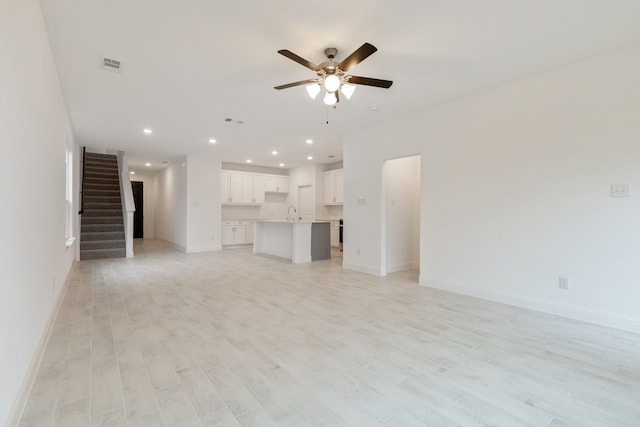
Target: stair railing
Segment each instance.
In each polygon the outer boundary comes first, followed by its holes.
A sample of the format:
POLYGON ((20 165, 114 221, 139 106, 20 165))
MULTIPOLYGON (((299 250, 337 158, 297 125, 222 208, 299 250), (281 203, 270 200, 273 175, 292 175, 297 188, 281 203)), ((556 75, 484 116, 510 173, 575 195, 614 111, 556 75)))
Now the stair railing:
POLYGON ((86 146, 83 146, 82 151, 82 172, 81 176, 80 193, 80 206, 79 215, 82 215, 84 212, 84 201, 85 179, 85 164, 86 150, 86 146))
POLYGON ((117 155, 121 194, 125 233, 126 257, 133 257, 133 216, 136 209, 132 191, 132 187, 126 157, 124 151, 119 151, 117 155))

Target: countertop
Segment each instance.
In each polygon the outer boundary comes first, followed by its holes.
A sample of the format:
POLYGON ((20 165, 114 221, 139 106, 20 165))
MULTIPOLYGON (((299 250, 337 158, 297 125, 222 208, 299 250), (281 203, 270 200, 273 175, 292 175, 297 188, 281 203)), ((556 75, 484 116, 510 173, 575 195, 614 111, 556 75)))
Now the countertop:
POLYGON ((295 221, 281 220, 272 219, 270 220, 254 220, 257 222, 263 222, 284 223, 290 223, 294 224, 299 223, 305 224, 312 223, 328 223, 332 221, 326 220, 293 220, 295 221))

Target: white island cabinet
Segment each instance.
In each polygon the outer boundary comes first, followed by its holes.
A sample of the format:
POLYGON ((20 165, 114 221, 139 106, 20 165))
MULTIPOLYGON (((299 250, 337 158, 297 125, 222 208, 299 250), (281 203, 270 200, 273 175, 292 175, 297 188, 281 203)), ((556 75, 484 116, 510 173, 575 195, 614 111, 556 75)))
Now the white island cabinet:
POLYGON ((330 258, 330 221, 299 221, 257 220, 255 225, 253 253, 258 254, 267 254, 289 259, 294 263, 302 263, 330 258))

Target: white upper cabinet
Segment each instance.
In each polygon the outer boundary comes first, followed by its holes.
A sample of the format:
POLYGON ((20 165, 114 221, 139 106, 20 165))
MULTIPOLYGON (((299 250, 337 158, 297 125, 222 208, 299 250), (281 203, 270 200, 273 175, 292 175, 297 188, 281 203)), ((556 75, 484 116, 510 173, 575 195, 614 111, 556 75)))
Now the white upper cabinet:
POLYGON ((342 168, 341 169, 324 172, 323 181, 323 203, 327 205, 339 205, 344 203, 344 177, 342 168))
POLYGON ((235 173, 230 173, 230 196, 229 203, 245 203, 243 197, 243 175, 235 173))
POLYGON ((263 175, 254 174, 253 176, 250 176, 251 185, 247 192, 242 194, 246 203, 257 203, 261 204, 265 202, 265 193, 266 177, 263 175))
POLYGON ((289 193, 289 181, 288 176, 280 176, 237 171, 222 170, 221 175, 221 200, 222 204, 261 204, 265 203, 265 192, 289 193))
POLYGON ((240 203, 245 203, 243 197, 243 175, 241 174, 228 171, 222 171, 221 176, 221 201, 223 204, 240 203))
POLYGON ((289 193, 289 180, 288 176, 266 175, 266 192, 285 193, 289 193))
POLYGON ((227 171, 222 171, 221 176, 221 203, 226 204, 232 202, 230 191, 230 178, 231 174, 227 171))

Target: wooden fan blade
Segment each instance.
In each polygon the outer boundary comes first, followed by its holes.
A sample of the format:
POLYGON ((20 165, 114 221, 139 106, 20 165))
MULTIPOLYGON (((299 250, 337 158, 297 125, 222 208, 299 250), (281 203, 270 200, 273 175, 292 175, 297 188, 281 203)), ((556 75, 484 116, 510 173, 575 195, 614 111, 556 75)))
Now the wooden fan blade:
POLYGON ((365 85, 384 88, 389 88, 393 83, 393 81, 378 79, 365 77, 355 76, 349 76, 348 83, 353 84, 365 85))
POLYGON ((292 87, 309 84, 314 83, 318 82, 317 81, 316 79, 306 79, 308 80, 299 81, 282 85, 278 86, 275 86, 274 89, 280 90, 292 87))
POLYGON ((318 66, 303 58, 288 50, 284 49, 283 50, 279 50, 278 53, 304 66, 314 71, 319 71, 319 67, 318 66))
POLYGON ((365 43, 345 59, 337 67, 346 72, 372 54, 377 51, 377 48, 369 43, 365 43))

